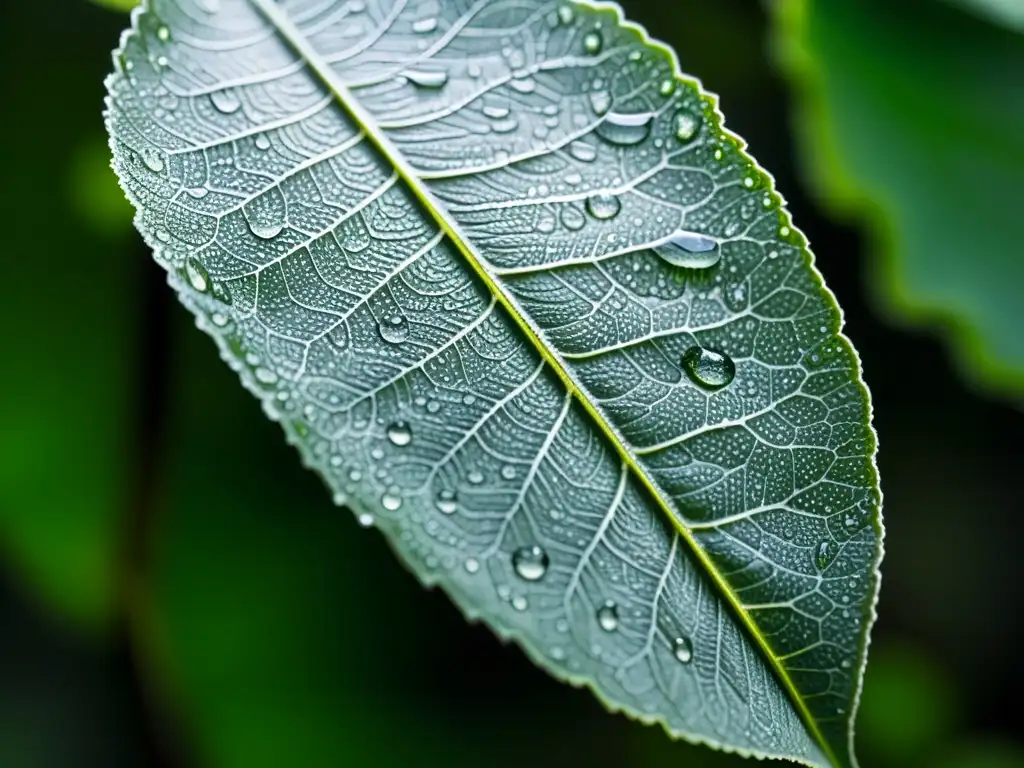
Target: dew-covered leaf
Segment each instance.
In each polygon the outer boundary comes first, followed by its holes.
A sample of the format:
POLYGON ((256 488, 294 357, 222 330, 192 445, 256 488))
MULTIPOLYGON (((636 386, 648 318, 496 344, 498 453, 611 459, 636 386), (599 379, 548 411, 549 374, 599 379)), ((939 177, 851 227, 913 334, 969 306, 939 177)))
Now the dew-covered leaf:
POLYGON ((559 679, 591 687, 604 703, 687 738, 747 754, 786 757, 812 765, 852 766, 851 735, 877 581, 881 529, 869 403, 838 312, 769 178, 722 127, 712 99, 678 73, 673 57, 609 6, 522 0, 284 0, 152 0, 137 14, 116 55, 107 113, 117 171, 138 212, 137 224, 187 307, 301 454, 365 526, 377 526, 423 583, 441 585, 468 617, 481 619, 559 679))
POLYGON ((882 256, 871 263, 870 281, 885 308, 901 320, 941 327, 951 340, 966 379, 1016 395, 1024 386, 1024 305, 1019 298, 1024 272, 1017 221, 1008 213, 1024 188, 1024 37, 933 0, 848 2, 840 0, 788 0, 774 5, 781 58, 797 88, 797 125, 804 168, 819 194, 842 214, 865 221, 874 235, 882 256))

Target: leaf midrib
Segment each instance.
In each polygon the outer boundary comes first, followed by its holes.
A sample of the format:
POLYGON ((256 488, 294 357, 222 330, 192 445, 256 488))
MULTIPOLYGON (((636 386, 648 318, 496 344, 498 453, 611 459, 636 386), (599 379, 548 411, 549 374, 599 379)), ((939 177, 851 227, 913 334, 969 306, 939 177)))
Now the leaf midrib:
MULTIPOLYGON (((544 342, 542 334, 488 268, 458 224, 447 215, 443 206, 434 196, 417 172, 379 127, 375 119, 352 94, 348 87, 335 76, 329 65, 309 43, 274 0, 249 0, 269 20, 284 40, 305 60, 316 75, 333 94, 340 105, 364 132, 367 138, 384 157, 456 247, 476 275, 486 284, 492 295, 500 303, 569 392, 582 406, 596 427, 616 448, 622 459, 688 546, 762 652, 793 703, 808 730, 829 761, 836 767, 841 764, 785 669, 731 587, 664 497, 663 493, 645 471, 618 431, 592 403, 557 352, 544 342)), ((650 45, 649 39, 643 34, 644 45, 650 45)), ((673 76, 681 78, 678 69, 673 76)))

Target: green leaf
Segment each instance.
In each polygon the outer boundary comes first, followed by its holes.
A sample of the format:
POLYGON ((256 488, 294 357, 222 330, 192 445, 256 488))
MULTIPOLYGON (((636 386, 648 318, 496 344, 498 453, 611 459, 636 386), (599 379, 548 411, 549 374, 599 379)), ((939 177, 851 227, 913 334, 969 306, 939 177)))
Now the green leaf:
POLYGON ((441 585, 468 617, 481 619, 561 680, 591 687, 606 704, 692 740, 748 754, 786 757, 812 765, 853 765, 852 729, 877 585, 881 530, 869 402, 835 305, 766 175, 723 128, 712 98, 678 73, 673 55, 621 20, 617 7, 544 2, 346 3, 158 0, 145 5, 116 55, 107 112, 117 173, 138 210, 137 224, 181 298, 301 454, 364 525, 377 525, 423 583, 441 585))
POLYGON ((797 120, 805 170, 822 197, 845 215, 864 219, 881 243, 882 257, 872 268, 871 280, 885 305, 899 317, 917 323, 940 324, 948 331, 965 375, 973 381, 1019 392, 1024 383, 1024 341, 1019 287, 1024 281, 1019 232, 1013 217, 1006 215, 1006 201, 1019 199, 1024 180, 1024 37, 972 18, 932 0, 903 3, 790 0, 775 5, 780 54, 799 92, 797 120))

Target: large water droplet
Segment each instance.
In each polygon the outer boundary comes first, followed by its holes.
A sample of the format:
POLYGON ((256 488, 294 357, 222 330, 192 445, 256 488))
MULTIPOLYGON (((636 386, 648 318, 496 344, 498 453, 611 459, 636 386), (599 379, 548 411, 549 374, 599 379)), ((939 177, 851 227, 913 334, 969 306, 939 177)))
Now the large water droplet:
POLYGON ((735 365, 731 358, 723 353, 700 346, 693 346, 682 357, 682 366, 692 380, 702 388, 714 390, 720 389, 731 383, 735 376, 735 365))
POLYGON ((210 93, 210 101, 218 111, 224 114, 232 114, 238 111, 242 104, 233 89, 218 90, 210 93))
POLYGON ((457 511, 458 505, 456 492, 448 489, 444 489, 438 492, 435 502, 437 509, 444 514, 451 515, 457 511))
POLYGON ((389 343, 399 343, 403 342, 408 338, 409 332, 409 324, 402 315, 397 314, 381 321, 378 326, 379 332, 382 338, 389 343))
POLYGON ((621 203, 618 197, 612 194, 606 193, 598 193, 587 198, 586 203, 586 207, 589 213, 597 219, 604 220, 613 218, 621 211, 621 203))
POLYGON ((582 162, 591 162, 595 160, 597 152, 595 147, 585 141, 577 140, 569 144, 568 149, 569 153, 573 158, 582 162))
POLYGON ((516 550, 512 557, 512 564, 518 576, 526 581, 537 581, 545 575, 549 564, 548 554, 540 547, 536 545, 522 547, 516 550))
POLYGON ((697 135, 700 125, 700 118, 696 115, 687 110, 679 110, 674 117, 674 133, 677 140, 684 143, 691 141, 697 135))
POLYGON ((387 433, 388 439, 393 445, 401 447, 409 445, 412 439, 412 431, 410 426, 404 421, 393 422, 388 428, 387 433))
POLYGON ((673 642, 673 653, 676 659, 682 663, 689 663, 693 657, 693 648, 692 643, 687 637, 676 637, 673 642))
POLYGON ((613 632, 618 628, 619 620, 617 606, 613 601, 607 601, 597 610, 597 617, 598 623, 602 630, 609 632, 613 632))
POLYGON ((207 271, 199 261, 194 258, 190 258, 186 261, 185 268, 186 274, 190 284, 196 291, 205 292, 209 284, 209 277, 207 271))
POLYGON ((674 233, 664 241, 655 244, 651 247, 661 258, 675 266, 693 269, 704 269, 713 266, 721 260, 721 253, 716 240, 696 233, 680 230, 674 233))
POLYGON ((653 119, 653 115, 649 113, 625 113, 609 112, 604 119, 596 128, 596 133, 603 139, 612 144, 628 146, 637 144, 645 140, 649 136, 653 119))
POLYGON ((448 74, 444 71, 431 71, 407 70, 403 74, 408 80, 418 87, 430 89, 437 89, 442 87, 448 82, 448 74))
POLYGON ((594 54, 599 53, 603 46, 603 40, 601 36, 598 32, 592 32, 585 35, 583 41, 584 48, 587 53, 594 54))
POLYGON ((413 31, 417 33, 428 33, 434 31, 438 25, 438 21, 436 17, 428 17, 430 18, 421 19, 413 22, 412 27, 413 31))

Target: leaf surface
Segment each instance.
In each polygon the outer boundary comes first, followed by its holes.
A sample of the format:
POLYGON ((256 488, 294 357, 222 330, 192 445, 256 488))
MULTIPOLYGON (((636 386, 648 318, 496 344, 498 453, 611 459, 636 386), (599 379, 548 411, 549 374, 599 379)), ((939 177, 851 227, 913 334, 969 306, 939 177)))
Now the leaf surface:
POLYGON ((378 526, 421 581, 442 586, 469 617, 481 618, 559 678, 591 687, 605 703, 687 738, 749 754, 787 757, 813 765, 852 765, 851 733, 877 583, 881 531, 869 402, 836 308, 768 178, 722 128, 712 100, 679 74, 672 54, 623 21, 616 7, 523 0, 492 2, 155 0, 134 15, 109 82, 108 118, 117 172, 138 210, 137 223, 183 301, 310 465, 364 524, 378 526))

